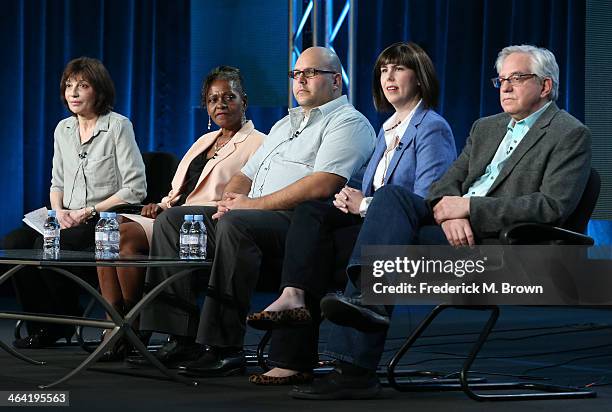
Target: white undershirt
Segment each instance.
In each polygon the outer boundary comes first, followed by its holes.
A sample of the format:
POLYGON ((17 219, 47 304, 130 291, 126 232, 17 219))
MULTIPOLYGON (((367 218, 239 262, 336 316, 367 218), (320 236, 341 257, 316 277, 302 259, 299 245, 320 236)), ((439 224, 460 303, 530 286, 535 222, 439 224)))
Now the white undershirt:
MULTIPOLYGON (((422 101, 422 98, 401 122, 398 125, 397 113, 395 113, 383 124, 384 136, 387 148, 378 164, 374 175, 373 184, 374 192, 386 183, 384 179, 394 154, 396 153, 396 147, 406 131, 411 120, 422 101)), ((361 201, 359 213, 364 218, 373 197, 366 197, 361 201)))
POLYGON ((305 115, 303 119, 298 128, 298 130, 301 134, 301 131, 305 128, 307 123, 308 123, 309 118, 310 117, 305 115))

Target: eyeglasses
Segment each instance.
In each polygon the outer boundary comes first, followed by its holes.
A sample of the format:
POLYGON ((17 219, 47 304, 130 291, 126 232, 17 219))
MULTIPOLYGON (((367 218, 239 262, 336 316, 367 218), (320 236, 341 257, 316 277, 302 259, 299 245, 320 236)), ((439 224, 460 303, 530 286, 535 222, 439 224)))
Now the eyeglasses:
POLYGON ((504 81, 508 81, 512 86, 518 86, 522 84, 527 80, 533 77, 537 77, 539 75, 532 73, 515 73, 505 78, 501 77, 495 77, 491 79, 492 83, 495 88, 500 88, 504 81))
POLYGON ((323 70, 312 68, 306 68, 303 70, 292 70, 288 72, 288 74, 289 78, 296 79, 303 75, 307 78, 312 78, 316 76, 321 73, 337 74, 337 72, 333 71, 323 70))

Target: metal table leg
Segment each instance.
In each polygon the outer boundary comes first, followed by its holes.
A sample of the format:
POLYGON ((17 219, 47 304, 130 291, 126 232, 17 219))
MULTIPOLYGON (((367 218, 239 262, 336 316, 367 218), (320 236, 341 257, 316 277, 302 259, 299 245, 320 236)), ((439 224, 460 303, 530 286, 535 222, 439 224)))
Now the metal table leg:
MULTIPOLYGON (((19 315, 27 320, 44 321, 55 323, 77 325, 84 324, 95 327, 108 329, 112 328, 111 334, 82 362, 74 369, 59 379, 49 384, 38 386, 42 389, 47 389, 63 383, 75 375, 86 369, 100 357, 106 349, 110 347, 119 339, 124 337, 148 360, 165 375, 172 380, 196 387, 198 382, 179 375, 171 371, 150 354, 133 329, 131 325, 145 306, 159 294, 168 285, 182 278, 197 268, 190 268, 179 272, 158 285, 149 293, 124 317, 120 316, 118 312, 87 282, 63 268, 49 267, 47 268, 69 278, 87 291, 105 309, 112 321, 46 315, 18 314, 4 312, 0 318, 13 319, 19 319, 19 315)), ((45 363, 31 359, 0 341, 0 347, 12 355, 30 363, 40 365, 45 363)), ((0 276, 0 285, 7 280, 26 265, 18 265, 0 276)))

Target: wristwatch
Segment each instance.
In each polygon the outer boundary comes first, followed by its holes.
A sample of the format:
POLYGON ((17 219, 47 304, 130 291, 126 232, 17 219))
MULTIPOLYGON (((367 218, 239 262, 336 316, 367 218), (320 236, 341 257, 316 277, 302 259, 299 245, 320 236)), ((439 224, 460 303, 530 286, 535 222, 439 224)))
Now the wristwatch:
POLYGON ((88 207, 90 213, 90 217, 95 217, 97 215, 97 211, 95 207, 95 205, 88 207))

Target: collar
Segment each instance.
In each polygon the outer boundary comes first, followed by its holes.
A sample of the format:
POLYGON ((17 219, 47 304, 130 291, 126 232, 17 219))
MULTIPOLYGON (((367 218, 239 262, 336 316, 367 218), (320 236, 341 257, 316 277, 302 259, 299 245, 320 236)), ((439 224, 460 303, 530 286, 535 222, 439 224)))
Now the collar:
MULTIPOLYGON (((322 105, 314 108, 310 110, 309 116, 309 120, 316 116, 315 115, 316 112, 320 112, 323 117, 328 115, 340 107, 349 104, 346 94, 341 96, 322 105)), ((291 122, 293 128, 298 128, 300 124, 304 117, 304 112, 303 108, 299 107, 295 107, 288 110, 291 122)))
POLYGON ((238 143, 244 141, 247 137, 254 129, 254 125, 252 121, 253 120, 248 120, 230 140, 234 143, 238 143))
MULTIPOLYGON (((99 116, 97 120, 96 119, 96 124, 93 131, 92 137, 96 137, 101 131, 107 132, 110 128, 110 123, 111 111, 103 115, 99 116)), ((70 129, 78 127, 78 121, 76 116, 72 116, 70 121, 67 123, 66 128, 70 129)))
MULTIPOLYGON (((422 103, 422 99, 420 99, 413 109, 408 113, 404 119, 401 119, 401 123, 398 124, 397 112, 392 115, 388 120, 384 122, 383 126, 383 130, 387 131, 386 130, 394 127, 393 132, 402 137, 405 131, 410 123, 412 119, 419 109, 422 103), (393 126, 397 125, 396 127, 393 126)), ((389 130, 390 133, 393 130, 389 130)))
POLYGON ((529 129, 533 126, 538 119, 551 104, 552 102, 551 100, 542 107, 527 117, 517 122, 515 122, 511 117, 508 123, 507 128, 508 130, 512 131, 516 125, 525 126, 529 129))

